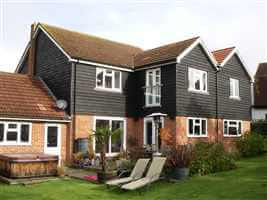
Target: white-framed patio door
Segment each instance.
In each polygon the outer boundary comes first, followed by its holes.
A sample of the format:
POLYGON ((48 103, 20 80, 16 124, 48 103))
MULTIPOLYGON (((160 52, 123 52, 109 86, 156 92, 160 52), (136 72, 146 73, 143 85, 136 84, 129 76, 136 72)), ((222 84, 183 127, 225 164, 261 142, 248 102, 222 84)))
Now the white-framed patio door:
POLYGON ((59 157, 59 161, 60 161, 61 155, 61 126, 58 124, 46 124, 45 126, 45 130, 44 147, 44 152, 45 154, 56 155, 59 157))

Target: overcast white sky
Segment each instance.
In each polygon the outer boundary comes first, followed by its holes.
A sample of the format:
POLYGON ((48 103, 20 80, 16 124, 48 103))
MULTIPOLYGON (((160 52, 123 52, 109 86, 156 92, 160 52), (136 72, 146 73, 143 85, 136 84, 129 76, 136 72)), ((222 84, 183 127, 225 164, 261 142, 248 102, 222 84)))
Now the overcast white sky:
POLYGON ((266 14, 267 3, 263 0, 201 0, 115 0, 82 0, 78 1, 70 0, 0 0, 0 70, 12 72, 14 71, 29 39, 30 31, 30 24, 34 22, 41 22, 95 35, 141 47, 147 49, 196 36, 201 36, 204 41, 210 50, 235 46, 239 49, 242 57, 253 75, 259 62, 267 61, 267 33, 266 29, 267 25, 266 14))

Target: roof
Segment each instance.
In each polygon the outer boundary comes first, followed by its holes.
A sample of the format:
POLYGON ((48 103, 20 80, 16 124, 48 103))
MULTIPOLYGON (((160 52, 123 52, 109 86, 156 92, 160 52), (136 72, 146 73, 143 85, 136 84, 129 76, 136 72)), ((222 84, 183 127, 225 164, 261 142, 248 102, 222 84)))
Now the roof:
POLYGON ((114 65, 127 68, 133 68, 133 56, 143 51, 140 48, 133 46, 116 42, 98 37, 86 34, 68 30, 54 26, 49 25, 41 23, 39 24, 60 46, 71 58, 78 59, 82 59, 87 61, 98 62, 103 64, 107 64, 114 65))
POLYGON ((173 43, 156 48, 148 50, 142 52, 137 54, 134 58, 135 69, 136 68, 150 64, 164 61, 168 60, 175 59, 194 43, 196 41, 200 38, 199 37, 195 37, 190 39, 173 43))
POLYGON ((234 47, 229 47, 231 48, 227 48, 214 51, 212 53, 214 56, 216 60, 219 64, 222 64, 225 59, 226 59, 229 54, 230 56, 230 53, 236 48, 234 47))
POLYGON ((29 119, 60 120, 64 120, 68 119, 65 113, 57 108, 54 99, 49 94, 47 90, 43 84, 40 79, 35 79, 27 75, 16 74, 4 72, 0 72, 0 118, 22 118, 29 119))
POLYGON ((260 63, 257 70, 255 77, 254 92, 254 106, 257 107, 267 107, 267 70, 267 63, 260 63))

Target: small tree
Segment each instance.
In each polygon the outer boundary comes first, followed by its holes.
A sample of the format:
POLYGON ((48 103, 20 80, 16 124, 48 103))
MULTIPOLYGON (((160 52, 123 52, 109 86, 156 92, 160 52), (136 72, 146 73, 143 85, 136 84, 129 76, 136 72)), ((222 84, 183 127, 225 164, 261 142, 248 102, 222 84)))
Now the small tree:
POLYGON ((119 139, 122 132, 121 129, 112 130, 108 127, 102 126, 104 127, 99 127, 95 129, 97 130, 92 130, 92 134, 89 135, 89 140, 95 139, 95 143, 101 148, 100 157, 102 169, 103 172, 106 172, 106 145, 108 145, 110 137, 112 141, 115 141, 119 139))

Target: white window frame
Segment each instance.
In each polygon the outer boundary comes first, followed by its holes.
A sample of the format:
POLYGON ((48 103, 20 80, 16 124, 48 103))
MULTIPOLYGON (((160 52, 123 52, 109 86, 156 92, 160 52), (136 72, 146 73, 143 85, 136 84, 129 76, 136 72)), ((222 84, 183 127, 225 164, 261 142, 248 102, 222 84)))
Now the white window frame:
POLYGON ((32 123, 24 122, 14 122, 0 121, 0 124, 4 124, 4 140, 2 141, 0 141, 0 146, 3 145, 8 145, 6 146, 12 145, 27 146, 32 145, 32 123), (29 141, 27 142, 22 142, 21 139, 21 125, 28 125, 29 127, 29 141), (17 133, 17 141, 7 141, 7 132, 9 131, 16 131, 17 133), (17 128, 8 128, 8 124, 16 124, 17 126, 17 128))
POLYGON ((234 99, 238 99, 239 101, 240 97, 240 90, 239 81, 238 79, 230 78, 230 98, 234 99), (238 88, 238 94, 236 94, 236 88, 238 88), (231 92, 232 90, 233 94, 231 96, 231 92))
POLYGON ((188 70, 188 91, 195 92, 199 93, 208 94, 208 75, 207 71, 205 71, 189 67, 188 70), (200 89, 196 89, 195 86, 195 81, 200 75, 200 89), (203 74, 206 74, 206 78, 205 83, 206 87, 205 90, 201 89, 204 85, 202 77, 203 77, 203 74), (192 80, 193 82, 193 84, 189 84, 191 83, 192 80), (192 73, 192 77, 190 76, 192 73))
POLYGON ((240 120, 224 120, 223 123, 223 131, 224 137, 238 137, 242 136, 243 130, 243 122, 240 120), (238 132, 240 131, 238 131, 239 125, 239 123, 241 123, 241 127, 240 134, 237 133, 237 135, 229 135, 229 127, 236 127, 238 132), (224 125, 226 121, 227 123, 227 133, 225 133, 225 129, 224 125), (236 125, 230 125, 230 122, 236 122, 236 125))
MULTIPOLYGON (((145 124, 149 121, 153 122, 152 123, 152 145, 155 145, 156 144, 155 129, 155 123, 152 117, 148 117, 144 118, 144 124, 143 139, 143 143, 145 147, 147 144, 147 124, 145 124)), ((164 117, 161 117, 162 128, 164 128, 164 117)))
POLYGON ((122 75, 121 71, 110 69, 105 68, 101 68, 97 67, 96 70, 96 82, 95 89, 98 90, 113 92, 121 92, 122 90, 122 75), (112 71, 112 76, 111 74, 112 80, 112 87, 110 88, 106 88, 105 85, 106 70, 108 70, 112 71), (102 86, 98 86, 97 81, 97 75, 101 72, 103 71, 103 82, 102 86), (119 72, 120 76, 119 84, 119 88, 115 88, 115 72, 119 72))
POLYGON ((146 70, 146 78, 145 95, 145 103, 146 107, 150 107, 161 106, 161 85, 162 87, 161 80, 161 70, 160 68, 156 68, 154 69, 146 70), (147 92, 148 88, 150 88, 151 86, 149 84, 149 77, 150 73, 152 73, 152 94, 147 92), (152 103, 149 103, 149 96, 152 96, 152 103), (157 87, 159 87, 159 94, 153 94, 155 93, 153 92, 157 93, 157 87), (159 102, 157 104, 156 100, 157 96, 159 98, 159 102), (159 82, 158 84, 156 80, 158 76, 159 80, 159 82), (155 74, 158 72, 156 71, 159 71, 159 75, 155 74), (154 89, 155 86, 155 90, 154 89))
MULTIPOLYGON (((105 120, 109 121, 109 127, 111 130, 112 126, 112 121, 123 121, 124 125, 123 126, 123 139, 122 144, 123 150, 127 150, 126 149, 127 140, 126 142, 127 136, 127 122, 126 118, 120 117, 116 117, 100 116, 96 116, 95 115, 94 120, 93 130, 96 130, 96 121, 99 120, 105 120)), ((111 152, 112 149, 111 144, 111 137, 109 140, 109 148, 108 146, 109 152, 106 152, 106 156, 112 157, 116 156, 120 154, 120 152, 111 152)), ((95 153, 96 146, 96 142, 94 138, 93 139, 93 149, 95 153)), ((96 156, 100 156, 100 153, 96 153, 96 156)))
POLYGON ((191 138, 208 137, 208 122, 207 118, 202 118, 188 117, 187 120, 187 136, 191 138), (195 122, 195 120, 200 120, 200 135, 196 135, 193 133, 193 135, 191 135, 189 131, 190 131, 190 129, 189 124, 190 126, 189 120, 193 120, 193 130, 194 133, 195 122), (206 121, 206 133, 204 134, 202 134, 202 122, 203 120, 206 121))

